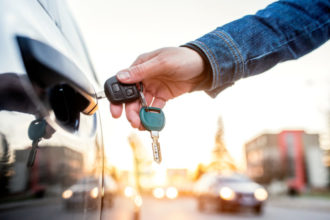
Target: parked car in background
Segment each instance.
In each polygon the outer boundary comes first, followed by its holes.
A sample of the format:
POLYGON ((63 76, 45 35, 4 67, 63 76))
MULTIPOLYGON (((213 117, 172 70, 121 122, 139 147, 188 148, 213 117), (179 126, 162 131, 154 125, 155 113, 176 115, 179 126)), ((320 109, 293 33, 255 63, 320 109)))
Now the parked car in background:
POLYGON ((88 206, 93 208, 97 208, 97 202, 98 200, 101 196, 101 191, 99 190, 99 186, 98 179, 93 177, 85 177, 81 179, 76 183, 67 189, 62 193, 62 197, 65 209, 75 209, 73 208, 88 206))
POLYGON ((0 5, 0 219, 101 219, 105 188, 103 176, 104 170, 103 139, 101 129, 101 121, 97 106, 96 92, 101 88, 92 66, 82 38, 70 14, 65 1, 61 0, 1 0, 0 5), (62 208, 62 199, 66 200, 68 206, 75 209, 75 212, 68 212, 62 208), (87 179, 93 175, 93 180, 87 179))
POLYGON ((262 214, 263 205, 267 198, 268 194, 266 190, 260 185, 254 182, 245 176, 244 175, 235 173, 225 174, 207 173, 202 176, 196 184, 194 188, 194 194, 196 197, 198 204, 198 209, 201 211, 205 210, 207 206, 215 207, 221 211, 232 210, 237 211, 243 208, 250 208, 257 214, 262 214))

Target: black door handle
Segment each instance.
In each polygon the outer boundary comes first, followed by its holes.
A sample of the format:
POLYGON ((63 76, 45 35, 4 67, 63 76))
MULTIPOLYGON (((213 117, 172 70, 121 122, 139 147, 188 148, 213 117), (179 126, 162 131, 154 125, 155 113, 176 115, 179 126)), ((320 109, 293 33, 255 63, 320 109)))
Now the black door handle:
POLYGON ((27 73, 30 78, 42 88, 49 88, 63 84, 68 85, 78 92, 82 97, 87 99, 82 102, 85 106, 80 110, 84 113, 89 115, 94 114, 97 109, 97 98, 93 87, 81 70, 67 57, 57 50, 42 42, 26 37, 18 36, 17 39, 27 73))

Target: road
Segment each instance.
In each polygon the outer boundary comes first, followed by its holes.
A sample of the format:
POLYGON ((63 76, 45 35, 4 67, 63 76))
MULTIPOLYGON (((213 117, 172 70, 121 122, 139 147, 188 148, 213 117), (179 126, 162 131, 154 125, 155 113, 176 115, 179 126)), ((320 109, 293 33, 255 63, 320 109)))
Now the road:
MULTIPOLYGON (((143 197, 143 204, 140 215, 140 220, 250 220, 254 219, 281 220, 291 219, 310 220, 330 220, 330 200, 319 203, 308 200, 304 201, 300 199, 291 201, 283 200, 271 201, 266 204, 263 214, 258 216, 248 211, 244 211, 237 213, 220 213, 210 209, 202 213, 197 210, 195 200, 191 198, 181 198, 174 200, 158 200, 151 197, 143 197)), ((31 220, 41 219, 52 220, 61 220, 65 219, 72 220, 77 219, 81 220, 85 219, 88 220, 99 219, 98 212, 94 210, 89 212, 85 210, 76 211, 64 209, 60 201, 47 203, 42 201, 37 204, 25 203, 19 207, 8 209, 0 209, 0 220, 14 220, 18 219, 31 220)), ((102 216, 102 220, 133 220, 133 213, 134 207, 128 199, 121 197, 115 198, 114 206, 110 208, 105 208, 102 216)))
MULTIPOLYGON (((242 220, 240 219, 249 220, 255 219, 280 220, 290 220, 294 219, 307 220, 330 220, 330 209, 327 211, 322 211, 296 207, 297 208, 286 208, 285 205, 274 205, 271 203, 267 204, 262 215, 258 216, 247 210, 237 213, 220 213, 213 210, 209 210, 202 213, 197 210, 195 200, 190 198, 180 198, 176 200, 158 200, 148 197, 144 197, 140 218, 142 220, 242 220)), ((124 208, 126 203, 122 198, 116 200, 117 204, 112 209, 106 210, 103 216, 103 220, 110 219, 131 219, 132 215, 127 213, 127 209, 124 208)), ((330 206, 330 200, 329 202, 329 208, 330 206)))

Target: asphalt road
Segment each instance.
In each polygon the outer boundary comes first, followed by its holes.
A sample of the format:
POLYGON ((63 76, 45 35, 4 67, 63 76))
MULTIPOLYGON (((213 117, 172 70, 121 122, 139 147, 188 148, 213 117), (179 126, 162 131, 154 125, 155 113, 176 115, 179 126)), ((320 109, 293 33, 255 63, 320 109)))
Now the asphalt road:
MULTIPOLYGON (((296 200, 287 202, 280 200, 276 202, 269 202, 265 205, 263 214, 258 216, 247 210, 237 213, 220 213, 214 210, 210 209, 204 212, 197 211, 196 201, 191 198, 181 198, 174 200, 158 200, 151 197, 143 197, 143 205, 140 214, 140 220, 217 220, 238 220, 242 219, 247 220, 253 219, 282 220, 290 220, 294 219, 307 220, 330 220, 330 201, 323 202, 324 206, 322 209, 321 203, 316 205, 312 202, 296 200)), ((76 219, 80 220, 85 219, 91 220, 100 218, 97 211, 89 211, 83 210, 77 211, 69 210, 65 210, 62 203, 58 201, 56 202, 39 202, 38 205, 34 204, 25 204, 19 207, 8 209, 0 209, 0 220, 11 220, 22 219, 26 220, 33 219, 33 220, 40 219, 50 220, 54 219, 58 220, 69 219, 71 220, 76 219)), ((122 197, 117 197, 113 207, 104 209, 102 216, 102 220, 133 220, 134 207, 131 201, 122 197)))
MULTIPOLYGON (((210 209, 202 213, 197 210, 196 201, 191 198, 180 198, 176 200, 157 200, 150 197, 144 197, 143 204, 140 215, 140 220, 242 220, 240 219, 249 220, 255 219, 280 220, 290 220, 294 219, 307 220, 330 220, 330 209, 327 211, 322 211, 313 209, 299 208, 299 205, 294 208, 290 207, 286 209, 285 204, 279 205, 273 205, 270 201, 265 207, 263 214, 259 216, 254 214, 248 210, 244 210, 238 213, 234 213, 228 212, 224 213, 220 213, 214 210, 210 209)), ((106 210, 103 215, 103 220, 110 219, 132 219, 132 214, 127 212, 128 209, 123 208, 128 204, 125 199, 117 199, 115 206, 111 209, 106 210)), ((330 206, 330 200, 329 202, 329 208, 330 206)))

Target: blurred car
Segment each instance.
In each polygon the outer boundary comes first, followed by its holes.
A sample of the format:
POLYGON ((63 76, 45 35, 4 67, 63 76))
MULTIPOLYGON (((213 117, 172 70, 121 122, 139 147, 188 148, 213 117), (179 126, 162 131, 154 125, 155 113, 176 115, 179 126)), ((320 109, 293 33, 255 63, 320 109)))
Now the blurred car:
POLYGON ((101 197, 101 193, 99 187, 99 182, 97 178, 91 177, 87 177, 80 179, 78 182, 67 189, 62 193, 62 198, 64 201, 65 207, 66 209, 70 209, 83 206, 87 203, 90 207, 95 208, 97 207, 97 199, 101 197))
POLYGON ((171 186, 173 187, 157 187, 153 189, 152 193, 155 198, 158 199, 168 198, 169 199, 175 199, 177 198, 179 193, 177 189, 178 188, 171 186))
POLYGON ((205 210, 207 205, 211 205, 217 207, 220 211, 233 210, 238 210, 242 208, 250 208, 257 214, 261 214, 263 209, 263 205, 268 196, 267 191, 260 185, 254 182, 245 176, 241 174, 221 174, 209 173, 203 175, 196 184, 194 188, 194 195, 196 196, 198 204, 198 209, 201 211, 205 210))
POLYGON ((96 91, 100 91, 102 87, 99 82, 90 60, 81 35, 72 17, 65 0, 0 0, 0 162, 0 219, 101 219, 103 192, 107 192, 102 183, 104 168, 104 149, 100 115, 97 110, 98 106, 96 91), (77 207, 76 212, 65 212, 60 210, 62 197, 66 198, 68 204, 75 201, 83 202, 83 206, 77 207), (30 139, 32 134, 40 134, 42 138, 30 139), (100 181, 88 179, 91 174, 100 181), (37 145, 36 151, 32 151, 31 145, 37 145), (55 215, 50 214, 53 210, 57 210, 55 215))

